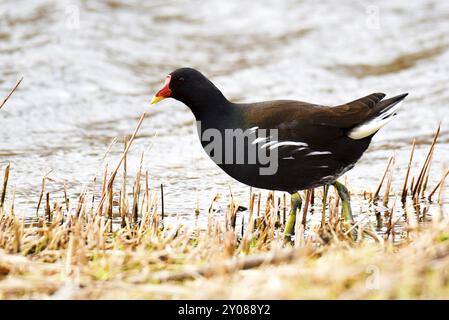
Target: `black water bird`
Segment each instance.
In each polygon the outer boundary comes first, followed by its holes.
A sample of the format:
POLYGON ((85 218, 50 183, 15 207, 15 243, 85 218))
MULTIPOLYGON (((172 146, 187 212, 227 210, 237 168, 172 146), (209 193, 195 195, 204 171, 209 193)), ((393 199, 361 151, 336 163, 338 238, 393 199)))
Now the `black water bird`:
POLYGON ((352 168, 370 144, 372 138, 379 129, 394 118, 400 102, 406 97, 406 93, 387 99, 383 93, 374 93, 350 102, 332 107, 291 100, 279 100, 251 103, 234 103, 229 101, 213 83, 197 70, 190 68, 180 68, 169 74, 162 89, 155 94, 151 102, 153 104, 170 97, 182 102, 189 107, 200 124, 199 131, 202 145, 219 167, 235 179, 250 186, 272 190, 288 191, 291 195, 291 213, 284 232, 285 237, 293 235, 297 209, 301 207, 301 198, 297 191, 316 187, 334 185, 343 203, 342 215, 348 222, 353 220, 349 201, 349 193, 345 186, 337 181, 339 177, 352 168), (204 134, 213 129, 226 138, 226 131, 239 130, 249 134, 244 141, 244 148, 269 153, 268 159, 276 161, 275 171, 263 175, 261 169, 267 167, 267 163, 245 157, 243 162, 236 161, 240 148, 228 149, 224 139, 217 139, 221 146, 211 154, 210 145, 212 139, 204 139, 204 134), (229 162, 224 160, 231 151, 233 154, 229 162))

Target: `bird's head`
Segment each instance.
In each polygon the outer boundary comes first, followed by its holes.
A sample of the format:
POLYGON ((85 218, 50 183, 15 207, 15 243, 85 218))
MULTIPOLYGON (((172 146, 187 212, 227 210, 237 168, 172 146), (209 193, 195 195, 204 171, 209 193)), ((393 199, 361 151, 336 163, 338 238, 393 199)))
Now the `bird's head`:
POLYGON ((151 104, 157 103, 166 98, 173 98, 184 103, 192 109, 196 107, 200 107, 207 103, 212 104, 216 104, 222 100, 226 100, 219 90, 215 86, 212 82, 205 77, 202 73, 192 68, 180 68, 167 75, 163 87, 152 97, 151 104))

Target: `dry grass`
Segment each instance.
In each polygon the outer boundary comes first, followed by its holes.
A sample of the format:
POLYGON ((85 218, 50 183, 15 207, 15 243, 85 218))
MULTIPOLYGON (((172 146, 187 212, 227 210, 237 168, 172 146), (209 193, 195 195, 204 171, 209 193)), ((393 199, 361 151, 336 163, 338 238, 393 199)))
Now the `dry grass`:
POLYGON ((4 170, 0 207, 0 299, 23 298, 101 299, 146 298, 152 299, 181 298, 420 298, 449 298, 449 219, 443 205, 443 199, 446 171, 437 185, 427 187, 430 166, 438 136, 438 130, 416 182, 408 170, 402 188, 397 197, 392 189, 394 159, 390 160, 375 194, 363 192, 352 197, 362 197, 373 203, 379 199, 386 208, 382 213, 376 213, 377 222, 384 225, 384 231, 376 230, 371 220, 360 214, 353 225, 344 224, 340 216, 340 204, 333 191, 323 200, 323 189, 307 190, 302 213, 296 224, 296 242, 284 242, 282 235, 287 211, 285 195, 251 193, 248 211, 239 211, 239 205, 231 199, 224 217, 217 219, 212 215, 212 204, 205 228, 187 228, 180 224, 163 223, 164 213, 157 210, 163 190, 150 190, 148 186, 148 173, 139 168, 131 192, 126 191, 126 161, 127 153, 142 121, 143 115, 130 141, 125 141, 125 151, 111 174, 105 169, 101 194, 97 195, 84 191, 75 205, 69 203, 66 190, 63 203, 53 202, 45 194, 45 177, 41 193, 45 214, 28 223, 14 213, 14 199, 7 196, 9 165, 4 170), (433 196, 437 209, 432 219, 428 219, 426 209, 420 210, 420 204, 433 196), (122 185, 118 187, 114 178, 122 165, 124 171, 122 185), (401 215, 394 215, 396 203, 404 198, 404 209, 401 215), (312 211, 321 215, 315 224, 308 219, 312 211))
POLYGON ((0 104, 0 108, 1 110, 12 95, 16 90, 20 84, 23 80, 23 78, 20 78, 16 83, 14 87, 12 88, 8 94, 3 100, 0 104))

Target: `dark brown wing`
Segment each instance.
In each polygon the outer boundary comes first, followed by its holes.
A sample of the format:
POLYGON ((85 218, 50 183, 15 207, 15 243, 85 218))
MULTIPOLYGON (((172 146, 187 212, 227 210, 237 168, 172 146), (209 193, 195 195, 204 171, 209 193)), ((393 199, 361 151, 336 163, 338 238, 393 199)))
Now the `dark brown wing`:
POLYGON ((316 112, 312 120, 313 124, 337 127, 347 129, 355 126, 366 121, 379 112, 377 107, 379 103, 386 95, 382 93, 374 93, 364 97, 345 104, 333 107, 325 107, 316 112))
POLYGON ((376 107, 385 95, 382 93, 374 93, 367 96, 345 104, 333 107, 322 106, 299 101, 282 100, 243 105, 242 106, 243 119, 248 127, 255 127, 267 129, 274 128, 279 129, 279 140, 304 141, 310 145, 320 148, 332 143, 334 140, 343 136, 346 130, 359 124, 369 119, 378 111, 376 107))
MULTIPOLYGON (((256 127, 260 129, 277 129, 278 135, 275 140, 285 144, 278 148, 281 157, 287 158, 291 157, 295 158, 300 157, 307 153, 313 154, 330 152, 335 155, 337 159, 344 159, 348 155, 353 154, 352 148, 357 147, 358 142, 346 137, 347 130, 369 119, 378 111, 376 107, 385 95, 381 93, 375 93, 342 105, 332 107, 310 104, 305 102, 284 100, 280 101, 272 101, 246 105, 242 105, 242 111, 245 124, 248 128, 256 127), (292 144, 303 143, 307 144, 307 149, 292 144)), ((321 157, 313 157, 314 162, 321 157)))
POLYGON ((243 105, 246 120, 253 123, 258 123, 270 127, 274 127, 293 121, 298 121, 303 124, 337 127, 345 129, 352 127, 367 120, 379 111, 377 107, 379 103, 386 95, 382 93, 374 93, 351 102, 333 107, 317 105, 299 101, 284 100, 272 101, 243 105))

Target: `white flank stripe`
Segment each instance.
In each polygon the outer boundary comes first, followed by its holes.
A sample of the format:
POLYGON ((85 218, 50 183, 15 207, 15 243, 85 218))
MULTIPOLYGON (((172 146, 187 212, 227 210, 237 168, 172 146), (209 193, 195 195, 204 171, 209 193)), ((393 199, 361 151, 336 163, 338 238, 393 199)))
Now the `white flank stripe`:
POLYGON ((259 137, 255 139, 252 143, 252 144, 256 144, 261 142, 265 142, 270 138, 263 137, 259 137))
POLYGON ((283 141, 285 142, 279 142, 271 146, 270 145, 270 150, 276 148, 280 147, 281 146, 294 146, 305 147, 309 145, 307 143, 299 142, 287 141, 283 141))
POLYGON ((255 127, 253 127, 247 130, 251 133, 253 133, 259 128, 257 126, 255 127))
POLYGON ((270 146, 273 144, 278 143, 278 141, 271 141, 269 142, 268 142, 262 145, 261 147, 262 149, 270 146))
POLYGON ((309 153, 305 156, 321 155, 332 154, 332 152, 328 151, 314 151, 309 153))

